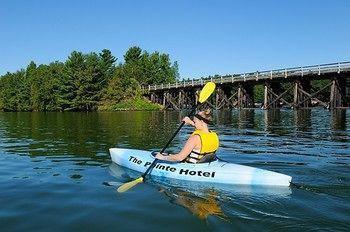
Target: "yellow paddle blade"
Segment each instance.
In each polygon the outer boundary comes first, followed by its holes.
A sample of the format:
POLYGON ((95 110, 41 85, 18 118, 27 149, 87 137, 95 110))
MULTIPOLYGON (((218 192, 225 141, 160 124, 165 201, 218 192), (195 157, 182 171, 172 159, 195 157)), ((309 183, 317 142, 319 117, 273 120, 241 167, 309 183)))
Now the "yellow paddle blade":
POLYGON ((133 187, 139 183, 143 182, 143 177, 140 177, 130 182, 128 182, 120 186, 117 190, 119 193, 122 193, 128 190, 133 187))
POLYGON ((205 102, 213 92, 214 91, 216 86, 215 83, 211 82, 207 82, 200 93, 198 102, 199 101, 201 103, 205 102))

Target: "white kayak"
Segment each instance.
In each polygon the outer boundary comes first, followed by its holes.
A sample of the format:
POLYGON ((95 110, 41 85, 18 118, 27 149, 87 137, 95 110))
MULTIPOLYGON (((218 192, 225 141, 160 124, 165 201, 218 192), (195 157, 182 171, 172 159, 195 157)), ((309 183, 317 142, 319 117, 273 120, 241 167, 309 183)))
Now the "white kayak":
MULTIPOLYGON (((188 181, 227 184, 238 185, 257 185, 280 186, 289 186, 291 182, 292 177, 287 175, 248 166, 235 164, 218 160, 207 163, 192 164, 190 163, 178 163, 162 161, 159 160, 156 165, 148 175, 188 181)), ((119 165, 139 172, 144 173, 149 166, 155 159, 151 152, 142 150, 115 148, 111 148, 109 149, 112 161, 119 165)))

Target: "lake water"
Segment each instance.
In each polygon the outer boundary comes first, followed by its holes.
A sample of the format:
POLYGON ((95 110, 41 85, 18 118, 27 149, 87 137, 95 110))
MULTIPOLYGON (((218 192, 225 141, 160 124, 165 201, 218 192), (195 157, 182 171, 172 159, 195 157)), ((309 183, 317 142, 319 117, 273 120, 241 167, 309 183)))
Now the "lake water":
MULTIPOLYGON (((296 111, 286 110, 266 111, 260 110, 222 111, 214 113, 216 125, 211 129, 218 131, 221 143, 217 156, 228 161, 279 172, 292 176, 294 185, 289 188, 260 188, 249 186, 233 186, 228 190, 212 187, 196 187, 173 181, 151 181, 139 185, 123 194, 117 193, 116 187, 129 180, 124 169, 111 163, 108 148, 117 147, 151 150, 160 150, 177 127, 185 112, 122 112, 78 113, 0 113, 0 231, 123 231, 127 230, 146 231, 302 231, 318 230, 329 231, 350 231, 350 110, 330 111, 314 109, 296 111)), ((178 151, 192 130, 190 127, 184 127, 171 145, 170 151, 178 151)))

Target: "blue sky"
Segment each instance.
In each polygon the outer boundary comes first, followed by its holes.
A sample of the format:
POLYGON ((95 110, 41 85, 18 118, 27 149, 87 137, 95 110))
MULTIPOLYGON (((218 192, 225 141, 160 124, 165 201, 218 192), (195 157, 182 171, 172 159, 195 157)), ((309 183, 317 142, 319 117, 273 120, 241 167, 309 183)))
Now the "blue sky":
POLYGON ((173 1, 131 0, 127 1, 87 0, 0 0, 0 75, 26 67, 31 60, 41 64, 58 60, 63 62, 73 50, 85 52, 98 52, 105 48, 110 49, 120 62, 123 58, 123 55, 130 46, 136 45, 150 52, 157 50, 169 54, 172 60, 179 62, 180 76, 184 78, 194 78, 217 74, 229 74, 261 70, 343 61, 350 61, 350 0, 319 0, 233 1, 196 0, 173 1))

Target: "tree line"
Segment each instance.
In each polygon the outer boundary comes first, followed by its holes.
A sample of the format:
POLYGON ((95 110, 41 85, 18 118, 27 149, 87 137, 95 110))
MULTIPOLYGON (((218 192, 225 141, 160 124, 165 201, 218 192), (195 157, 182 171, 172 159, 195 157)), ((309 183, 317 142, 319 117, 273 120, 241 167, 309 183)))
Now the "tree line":
POLYGON ((179 78, 177 61, 171 62, 168 54, 157 52, 149 53, 136 46, 128 49, 124 56, 124 61, 117 63, 117 58, 113 56, 110 50, 105 49, 98 53, 93 52, 86 54, 77 51, 73 51, 65 62, 53 62, 49 64, 42 64, 38 65, 32 61, 26 68, 12 73, 8 72, 0 78, 0 110, 5 111, 93 111, 102 106, 111 106, 129 99, 140 99, 142 94, 141 86, 165 83, 173 83, 179 78))

